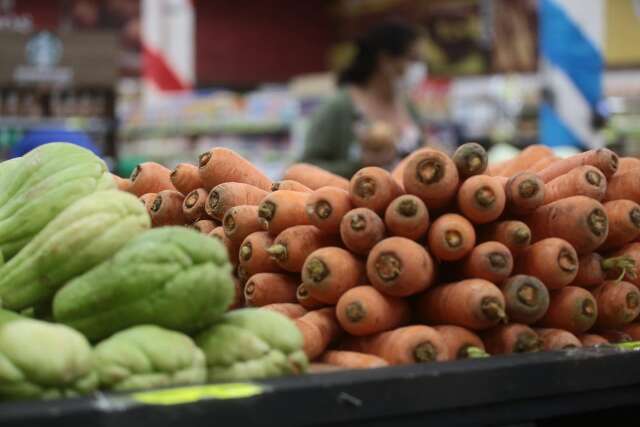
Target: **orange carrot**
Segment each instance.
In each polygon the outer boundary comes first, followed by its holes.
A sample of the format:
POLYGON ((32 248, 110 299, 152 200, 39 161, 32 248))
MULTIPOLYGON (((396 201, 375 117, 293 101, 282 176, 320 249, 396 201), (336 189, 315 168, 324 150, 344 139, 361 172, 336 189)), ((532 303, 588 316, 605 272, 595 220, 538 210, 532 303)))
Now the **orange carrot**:
POLYGON ((428 324, 448 324, 460 326, 475 330, 482 330, 494 326, 501 321, 506 321, 505 301, 501 291, 492 283, 482 279, 468 279, 462 281, 450 283, 432 288, 423 293, 418 300, 417 309, 420 318, 428 324))
POLYGON ((183 213, 182 208, 184 197, 180 192, 173 190, 164 190, 157 193, 157 194, 149 210, 151 218, 152 226, 156 227, 172 225, 182 225, 188 223, 183 213))
POLYGON ((192 227, 201 233, 205 234, 209 234, 213 229, 219 226, 218 224, 211 220, 200 220, 193 223, 192 227))
POLYGON ((184 200, 182 208, 183 209, 183 213, 186 219, 191 222, 195 222, 201 219, 210 219, 205 209, 205 206, 207 201, 208 193, 205 189, 199 188, 187 194, 184 200))
POLYGON ((250 277, 257 273, 278 272, 282 270, 275 260, 269 255, 268 250, 273 244, 273 238, 266 232, 259 231, 249 234, 243 241, 239 249, 239 253, 238 276, 243 283, 250 277))
POLYGON ((619 330, 598 330, 598 334, 604 338, 611 343, 618 343, 629 342, 633 340, 631 336, 623 331, 619 330))
POLYGON ((403 182, 406 192, 417 196, 425 202, 429 209, 438 209, 447 206, 455 197, 459 182, 459 178, 457 168, 451 159, 444 153, 434 149, 424 148, 413 153, 409 158, 403 172, 403 182))
POLYGON ((390 330, 408 324, 411 317, 411 311, 408 303, 405 299, 387 296, 370 286, 357 286, 345 292, 338 300, 336 310, 338 320, 343 329, 351 335, 362 336, 390 330))
POLYGON ((122 191, 131 192, 132 181, 129 179, 125 179, 113 174, 112 173, 112 177, 118 189, 122 191))
POLYGON ((609 231, 605 240, 600 247, 601 250, 605 250, 620 247, 627 243, 633 241, 640 236, 640 205, 630 200, 620 199, 604 203, 603 206, 609 222, 609 231))
POLYGON ((462 269, 463 275, 467 278, 475 278, 484 279, 495 284, 500 284, 510 276, 513 269, 513 258, 508 248, 504 245, 498 242, 489 241, 476 246, 462 262, 462 269))
POLYGON ((488 156, 486 150, 479 144, 471 142, 463 144, 457 148, 452 157, 452 159, 456 166, 461 179, 466 179, 475 175, 484 174, 488 164, 488 156))
POLYGON ((635 157, 619 157, 618 169, 616 174, 622 174, 632 170, 636 170, 640 169, 640 159, 635 157))
POLYGON ((476 334, 469 330, 458 326, 450 325, 433 326, 440 334, 444 340, 451 358, 462 359, 486 356, 485 347, 483 342, 476 334))
POLYGON ((616 329, 632 322, 640 313, 640 291, 633 284, 623 281, 605 281, 603 284, 593 290, 593 295, 597 301, 598 313, 596 326, 601 329, 616 329))
POLYGON ((170 177, 171 181, 177 190, 186 195, 192 191, 204 186, 199 174, 198 167, 188 163, 179 163, 171 173, 170 177))
POLYGON ((430 251, 436 258, 447 261, 455 261, 463 258, 474 248, 476 241, 476 237, 474 228, 468 220, 460 215, 456 214, 444 214, 434 221, 428 233, 428 246, 430 251))
POLYGON ((603 173, 594 167, 586 165, 571 170, 565 174, 561 175, 545 184, 545 194, 544 205, 567 197, 579 195, 585 196, 599 201, 603 198, 606 191, 607 181, 603 173))
POLYGON ((508 319, 513 322, 521 323, 530 325, 536 322, 544 316, 549 306, 549 292, 542 282, 535 277, 526 275, 515 275, 506 280, 501 286, 501 290, 505 299, 506 311, 508 319))
POLYGON ((515 272, 519 274, 524 274, 534 276, 541 280, 548 289, 559 289, 569 284, 575 279, 578 269, 578 257, 575 250, 567 241, 557 238, 550 238, 539 241, 525 249, 516 261, 515 272))
POLYGON ((307 289, 306 285, 303 283, 298 286, 296 296, 299 304, 309 310, 313 310, 321 308, 327 305, 317 300, 311 296, 307 289))
POLYGON ((373 247, 367 258, 367 276, 371 284, 380 291, 388 295, 402 297, 416 294, 423 291, 432 285, 435 279, 435 267, 429 253, 419 244, 403 237, 391 237, 381 241, 373 247))
POLYGON ((305 208, 311 224, 316 226, 324 232, 330 234, 338 234, 340 229, 340 223, 345 214, 352 209, 351 200, 348 192, 335 187, 321 187, 309 195, 306 201, 305 208))
POLYGON ((574 286, 578 286, 586 288, 592 288, 598 286, 604 282, 608 275, 607 271, 615 271, 619 277, 623 271, 633 274, 635 267, 635 260, 629 256, 625 255, 617 257, 604 258, 596 252, 584 255, 579 258, 578 274, 571 284, 574 286))
POLYGON ((157 195, 157 193, 147 193, 139 197, 140 200, 143 204, 148 212, 150 212, 151 207, 157 195))
POLYGON ((304 307, 299 304, 295 303, 273 303, 275 304, 270 304, 260 307, 263 309, 277 312, 286 316, 291 319, 296 319, 301 317, 308 312, 304 307))
POLYGON ((343 351, 331 350, 324 353, 320 359, 323 362, 332 365, 350 369, 366 369, 384 367, 390 365, 383 359, 373 355, 363 353, 348 351, 343 351))
POLYGON ((233 277, 234 287, 234 298, 228 309, 231 310, 243 307, 245 304, 243 287, 239 280, 235 277, 233 277))
POLYGON ((584 196, 572 196, 540 207, 525 220, 531 229, 534 242, 550 237, 557 237, 565 240, 573 246, 579 254, 585 254, 593 251, 605 241, 608 231, 608 219, 602 203, 584 196))
POLYGON ((491 354, 508 354, 515 353, 536 352, 542 350, 542 341, 538 336, 536 332, 527 325, 515 323, 505 325, 498 325, 484 332, 482 335, 486 350, 491 354))
POLYGON ((269 194, 259 203, 259 208, 258 212, 263 228, 268 231, 271 235, 276 236, 281 232, 290 227, 300 225, 311 225, 310 219, 306 212, 305 206, 310 194, 300 192, 284 190, 280 190, 269 194))
POLYGON ((215 186, 209 193, 205 205, 205 212, 212 218, 222 221, 224 216, 228 210, 236 206, 243 205, 258 205, 267 196, 267 192, 251 185, 237 182, 228 182, 215 186))
POLYGON ((576 336, 580 341, 583 347, 591 347, 605 344, 609 344, 608 340, 600 335, 594 334, 581 334, 576 336))
POLYGON ((621 328, 622 331, 627 334, 635 341, 640 340, 640 323, 631 323, 626 325, 621 328))
POLYGON ((313 190, 326 186, 331 186, 340 188, 346 191, 349 191, 349 181, 346 179, 316 166, 304 163, 296 163, 291 166, 284 172, 284 180, 293 180, 298 182, 313 190))
POLYGON ((573 333, 559 329, 547 328, 536 328, 535 330, 539 337, 543 343, 543 349, 546 351, 558 350, 583 347, 580 341, 573 333))
POLYGON ((623 199, 628 199, 640 204, 640 187, 637 182, 640 182, 640 169, 632 169, 624 173, 617 174, 610 178, 607 185, 607 190, 605 194, 604 201, 607 201, 623 199))
POLYGON ((525 172, 537 173, 554 163, 560 160, 560 158, 556 156, 548 156, 550 157, 545 157, 537 161, 530 166, 526 168, 525 172))
POLYGON ((222 222, 225 233, 228 238, 237 243, 243 241, 249 234, 263 230, 258 218, 258 207, 254 205, 239 205, 228 210, 224 216, 222 222))
POLYGON ((496 241, 501 243, 507 247, 512 254, 516 255, 522 252, 531 243, 531 233, 529 228, 524 222, 515 220, 507 220, 505 221, 499 221, 488 224, 482 228, 479 234, 481 241, 496 241))
POLYGON ((504 188, 498 180, 487 175, 476 175, 463 182, 459 189, 457 196, 458 205, 462 214, 476 224, 482 224, 491 222, 495 220, 501 215, 504 210, 506 199, 504 188))
POLYGON ((506 202, 506 209, 513 214, 522 215, 530 213, 543 204, 545 196, 545 183, 536 175, 529 172, 522 172, 507 179, 505 178, 498 179, 503 183, 505 192, 506 202))
POLYGON ((266 250, 270 255, 282 269, 292 272, 301 272, 305 261, 310 254, 318 249, 335 243, 334 238, 324 233, 314 226, 308 225, 300 225, 287 228, 276 237, 272 246, 266 250))
POLYGON ((378 215, 368 208, 357 208, 348 212, 342 219, 340 226, 340 233, 342 241, 349 250, 360 255, 366 255, 374 245, 384 238, 385 232, 385 228, 384 224, 378 215))
POLYGON ((280 190, 298 191, 299 192, 309 193, 314 192, 310 188, 296 181, 290 180, 282 180, 280 181, 275 181, 272 183, 271 190, 273 192, 280 190))
POLYGON ((554 179, 569 172, 570 171, 581 166, 588 165, 596 167, 608 178, 614 175, 618 167, 618 156, 611 150, 605 148, 601 148, 588 151, 565 158, 553 163, 537 173, 545 183, 549 182, 554 179))
POLYGON ((244 294, 246 305, 249 306, 259 307, 270 304, 277 303, 292 303, 296 302, 297 277, 291 275, 276 273, 257 273, 249 278, 244 287, 244 294))
POLYGON ((264 191, 271 191, 271 180, 265 176, 262 172, 251 163, 233 151, 225 148, 218 147, 199 155, 199 174, 204 188, 211 189, 223 183, 231 182, 247 184, 258 188, 264 191))
POLYGON ((384 359, 391 365, 396 365, 449 360, 456 355, 449 355, 447 347, 442 336, 433 328, 422 325, 412 325, 365 337, 352 337, 342 342, 341 349, 346 350, 362 352, 375 355, 384 359))
POLYGON ((527 147, 523 150, 505 167, 500 171, 500 175, 507 176, 511 176, 517 173, 524 171, 533 164, 545 158, 553 156, 553 152, 549 147, 542 145, 536 144, 527 147))
POLYGON ((348 290, 356 286, 362 282, 365 272, 365 267, 363 263, 353 256, 350 252, 338 247, 325 247, 316 250, 309 255, 305 261, 302 270, 302 279, 306 286, 306 288, 312 297, 322 302, 329 304, 336 304, 341 296, 348 290))
POLYGON ((550 293, 550 300, 549 307, 546 313, 538 323, 542 327, 563 329, 575 334, 583 333, 590 329, 594 324, 598 316, 598 309, 596 301, 593 295, 588 290, 581 288, 572 286, 568 286, 550 293))
POLYGON ((626 257, 627 261, 626 265, 618 265, 610 269, 606 270, 606 275, 608 279, 617 279, 619 278, 629 282, 640 288, 640 242, 633 242, 624 246, 618 250, 609 255, 614 258, 626 257))
POLYGON ((303 349, 309 359, 313 360, 322 354, 332 342, 336 341, 340 336, 342 332, 336 318, 334 307, 328 307, 309 312, 295 320, 296 325, 301 332, 303 337, 303 349))
POLYGON ((139 197, 147 193, 157 193, 164 190, 175 190, 175 188, 171 182, 170 177, 171 170, 155 162, 146 162, 138 165, 136 167, 132 173, 130 179, 132 183, 128 191, 139 197))
POLYGON ((384 217, 385 223, 390 233, 395 236, 404 237, 413 240, 418 240, 425 236, 430 224, 428 209, 422 200, 413 195, 401 195, 392 201, 387 208, 384 217))
POLYGON ((409 157, 405 157, 391 170, 391 175, 394 180, 404 192, 404 184, 403 182, 404 170, 409 159, 409 157))
POLYGON ((223 227, 218 226, 209 233, 209 236, 217 239, 226 247, 229 260, 235 267, 238 263, 238 246, 229 239, 225 235, 223 227))
POLYGON ((357 207, 366 207, 381 215, 392 201, 403 192, 402 188, 396 182, 388 171, 378 167, 365 167, 356 172, 351 179, 349 192, 353 205, 357 207))

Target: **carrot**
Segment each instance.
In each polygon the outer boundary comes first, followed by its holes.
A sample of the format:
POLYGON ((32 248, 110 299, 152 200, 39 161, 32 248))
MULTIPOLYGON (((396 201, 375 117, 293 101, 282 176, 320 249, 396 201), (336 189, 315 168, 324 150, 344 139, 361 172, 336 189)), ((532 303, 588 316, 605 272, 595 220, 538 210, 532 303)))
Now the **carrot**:
POLYGON ((383 359, 373 355, 363 353, 348 351, 331 350, 324 353, 320 359, 321 361, 325 363, 350 369, 366 369, 384 367, 390 365, 383 359))
POLYGON ((435 267, 429 253, 419 244, 403 237, 391 237, 381 241, 373 247, 367 258, 367 276, 371 284, 380 291, 391 296, 404 297, 422 292, 433 284, 435 279, 435 267))
POLYGON ((306 212, 305 207, 310 194, 306 193, 284 190, 280 190, 269 194, 263 198, 259 205, 258 214, 264 230, 265 228, 271 235, 276 236, 281 232, 290 227, 300 225, 311 225, 310 219, 306 212))
POLYGON ((455 261, 463 258, 474 248, 476 241, 476 236, 474 228, 468 220, 460 215, 456 214, 444 214, 434 221, 428 233, 428 246, 430 251, 436 258, 447 261, 455 261))
POLYGON ((327 305, 317 300, 311 296, 307 289, 306 285, 303 283, 298 286, 296 296, 299 304, 309 310, 313 310, 321 308, 327 305))
POLYGON ((275 273, 257 273, 249 278, 244 287, 244 292, 245 302, 247 306, 261 307, 262 306, 275 303, 293 303, 297 301, 296 297, 297 279, 293 276, 285 274, 275 273))
POLYGON ((640 313, 640 291, 633 284, 623 281, 605 281, 603 284, 593 290, 593 295, 597 301, 598 313, 596 326, 601 329, 616 329, 632 322, 640 313))
POLYGON ((623 271, 633 274, 635 266, 634 258, 624 255, 617 257, 604 258, 596 252, 580 256, 579 261, 578 274, 570 285, 588 288, 592 288, 601 284, 606 280, 608 271, 612 271, 619 272, 618 277, 623 271))
POLYGON ((423 325, 411 325, 365 337, 352 337, 342 342, 341 349, 346 350, 362 352, 375 355, 384 359, 391 365, 396 365, 438 361, 445 361, 456 356, 450 354, 442 336, 433 328, 423 325))
POLYGON ((356 172, 351 179, 349 192, 353 205, 357 207, 366 207, 381 215, 392 201, 404 192, 393 178, 389 172, 379 167, 365 167, 356 172))
POLYGON ((231 310, 243 307, 245 304, 243 287, 239 280, 235 277, 233 277, 234 287, 234 298, 228 309, 231 310))
POLYGON ((575 334, 583 333, 590 329, 594 324, 598 316, 598 309, 596 301, 593 295, 588 290, 581 288, 572 286, 568 286, 550 293, 550 301, 548 310, 538 323, 542 327, 563 329, 575 334))
POLYGON ((267 192, 251 185, 237 182, 228 182, 215 186, 209 193, 205 205, 205 212, 212 218, 221 221, 228 210, 236 206, 243 205, 258 205, 267 196, 267 192))
POLYGON ((531 325, 544 316, 549 306, 549 292, 542 282, 535 277, 526 275, 515 275, 506 280, 501 286, 501 290, 505 299, 506 313, 510 321, 531 325))
POLYGON ((347 368, 341 367, 329 364, 328 363, 310 362, 308 368, 306 372, 310 374, 318 374, 338 372, 343 371, 349 369, 347 368))
POLYGON ((609 341, 601 335, 593 334, 580 334, 576 336, 580 341, 583 347, 592 347, 604 344, 609 344, 609 341))
POLYGON ((583 347, 580 341, 573 333, 559 329, 547 328, 536 328, 535 331, 543 343, 543 350, 548 351, 583 347))
POLYGON ((607 279, 621 279, 630 282, 640 289, 640 242, 633 242, 626 245, 609 255, 614 258, 622 257, 626 257, 626 263, 623 265, 618 265, 605 271, 607 279))
POLYGON ((360 255, 366 255, 372 247, 384 238, 385 234, 385 227, 383 222, 377 214, 368 208, 357 208, 348 212, 342 219, 340 226, 340 236, 345 246, 351 251, 360 255))
POLYGON ((349 252, 339 247, 323 247, 311 253, 305 261, 302 270, 302 279, 308 291, 312 297, 322 302, 329 304, 336 304, 341 296, 348 290, 356 286, 362 282, 365 272, 365 268, 364 264, 349 252))
POLYGON ((619 157, 618 169, 616 174, 622 174, 632 170, 636 170, 640 169, 640 159, 635 157, 619 157))
POLYGON ((586 165, 571 170, 565 174, 561 175, 545 184, 545 192, 544 205, 567 197, 579 195, 585 196, 599 201, 603 198, 606 191, 607 181, 603 173, 594 167, 586 165))
POLYGON ((260 307, 263 309, 277 312, 286 316, 291 319, 296 319, 301 317, 308 312, 304 307, 299 304, 295 303, 274 303, 260 307))
POLYGON ((157 193, 164 190, 175 190, 175 188, 171 182, 170 177, 171 170, 155 162, 146 162, 138 165, 136 167, 132 173, 130 179, 132 183, 128 191, 139 197, 147 193, 157 193))
POLYGON ((548 289, 559 289, 569 284, 575 279, 578 269, 578 257, 575 250, 567 241, 557 238, 549 238, 540 241, 530 246, 524 250, 517 260, 514 271, 519 274, 524 274, 534 276, 541 280, 548 289))
POLYGON ((266 232, 259 231, 249 234, 243 241, 239 249, 238 275, 241 281, 245 282, 250 277, 257 273, 278 272, 282 270, 275 260, 269 255, 268 250, 273 244, 273 238, 266 232))
POLYGON ((627 334, 635 341, 640 340, 640 323, 634 323, 636 322, 625 325, 621 329, 622 331, 627 334))
POLYGON ((498 180, 487 175, 476 175, 463 182, 457 194, 457 199, 459 208, 463 215, 476 224, 484 224, 495 220, 501 215, 504 210, 506 199, 504 188, 498 180))
POLYGON ((640 182, 640 169, 633 169, 623 173, 617 174, 610 178, 607 185, 607 190, 605 194, 604 201, 607 201, 623 199, 628 199, 640 204, 640 187, 637 182, 640 182))
POLYGON ((235 152, 229 149, 218 147, 199 155, 199 174, 203 184, 203 187, 209 190, 223 183, 231 182, 247 184, 265 191, 271 191, 271 180, 264 175, 258 168, 235 152))
POLYGON ((370 286, 357 286, 345 292, 338 300, 336 310, 338 320, 343 329, 351 335, 362 336, 390 330, 408 324, 412 315, 408 301, 400 298, 387 296, 370 286))
POLYGON ((313 190, 326 186, 331 186, 339 188, 349 192, 349 181, 346 179, 316 166, 304 163, 296 163, 291 166, 285 171, 283 179, 288 180, 293 180, 298 182, 313 190))
POLYGON ((340 336, 342 332, 336 318, 334 307, 328 307, 312 311, 296 319, 295 323, 302 334, 303 338, 303 349, 309 359, 313 360, 322 354, 332 342, 336 341, 340 336))
POLYGON ((238 246, 231 241, 231 240, 227 238, 224 232, 223 227, 219 226, 212 230, 209 234, 210 237, 218 239, 225 247, 227 250, 228 257, 230 262, 235 266, 238 264, 238 246))
POLYGON ((629 342, 633 340, 631 336, 623 331, 617 330, 599 330, 598 333, 600 335, 611 343, 618 343, 629 342))
POLYGON ((423 201, 416 196, 407 194, 399 196, 390 203, 386 210, 384 218, 385 223, 390 233, 395 236, 404 237, 413 240, 418 240, 425 236, 430 224, 429 213, 427 208, 423 201))
POLYGON ((482 335, 486 350, 491 354, 508 354, 515 353, 536 352, 542 350, 542 342, 535 331, 527 325, 515 323, 505 325, 499 325, 484 332, 482 335))
POLYGON ((404 192, 404 185, 403 180, 404 170, 409 159, 409 155, 400 160, 395 167, 391 170, 391 175, 394 180, 404 192))
POLYGON ((148 213, 149 211, 150 213, 150 209, 157 195, 157 193, 147 193, 139 197, 140 200, 145 207, 148 213))
POLYGON ((529 167, 538 161, 553 156, 553 151, 549 147, 542 145, 536 144, 527 147, 520 152, 509 164, 500 171, 500 175, 507 176, 511 176, 514 174, 524 171, 529 167))
POLYGON ((280 190, 298 191, 299 192, 309 193, 314 192, 310 188, 296 181, 290 180, 282 180, 280 181, 275 181, 272 183, 271 190, 273 192, 280 190))
POLYGON ((634 240, 640 236, 640 205, 630 200, 620 199, 604 203, 603 206, 609 222, 609 231, 605 240, 600 247, 600 249, 611 249, 619 247, 634 240))
POLYGON ((111 175, 118 189, 119 190, 123 191, 130 192, 132 184, 133 184, 131 180, 122 178, 114 174, 111 175))
POLYGON ((192 191, 204 186, 199 174, 198 167, 188 163, 179 163, 171 173, 170 176, 171 181, 177 190, 186 195, 192 191))
POLYGON ((451 358, 459 359, 485 357, 489 355, 485 352, 485 347, 483 342, 476 334, 469 330, 458 326, 450 325, 433 326, 440 334, 444 340, 451 358))
POLYGON ((494 326, 501 321, 506 321, 505 300, 500 290, 492 283, 482 279, 468 279, 462 281, 445 284, 428 290, 421 295, 417 303, 417 310, 420 318, 428 324, 448 324, 460 326, 475 330, 482 330, 494 326))
POLYGON ((305 261, 310 254, 318 249, 335 243, 334 237, 327 235, 314 226, 308 225, 299 225, 288 228, 279 234, 274 240, 274 244, 266 250, 268 253, 282 269, 292 272, 301 272, 305 261))
POLYGON ((565 240, 573 246, 579 254, 585 254, 593 251, 605 241, 608 231, 608 219, 602 203, 584 196, 572 196, 540 207, 525 220, 531 229, 534 242, 550 237, 557 237, 565 240))
POLYGON ((241 243, 246 237, 252 233, 257 232, 262 230, 262 226, 258 220, 258 207, 254 205, 239 205, 228 210, 224 216, 222 222, 225 233, 228 238, 237 243, 241 243))
POLYGON ((463 144, 457 148, 452 157, 452 159, 457 168, 459 177, 463 180, 475 175, 484 174, 488 165, 488 156, 486 150, 478 143, 471 142, 463 144))
POLYGON ((444 153, 434 149, 424 148, 413 153, 409 158, 403 172, 403 182, 406 192, 417 196, 425 202, 429 209, 438 209, 447 206, 455 197, 459 182, 459 178, 457 168, 451 159, 444 153))
POLYGON ((486 242, 480 244, 471 250, 462 263, 462 271, 465 277, 476 279, 483 279, 493 283, 500 284, 510 276, 513 269, 513 258, 509 249, 501 243, 497 242, 486 242))
POLYGON ((516 255, 522 252, 531 243, 531 232, 529 228, 524 222, 515 220, 507 220, 505 221, 499 221, 488 224, 481 229, 479 235, 481 241, 494 241, 499 242, 507 247, 512 254, 516 255))
POLYGON ((185 198, 182 207, 184 216, 188 221, 193 222, 203 219, 210 219, 205 209, 205 206, 207 202, 208 192, 202 188, 199 188, 188 193, 185 198))
POLYGON ((500 179, 504 186, 506 201, 506 209, 511 213, 519 215, 527 214, 532 212, 544 203, 545 193, 545 183, 536 175, 529 172, 523 172, 506 179, 500 179))
POLYGON ((549 182, 554 179, 569 172, 570 171, 581 166, 588 165, 596 167, 608 178, 616 173, 618 166, 618 156, 611 150, 604 148, 591 150, 556 161, 537 173, 545 183, 549 182))
POLYGON ((149 210, 151 218, 152 226, 156 227, 172 225, 182 225, 188 223, 183 213, 182 208, 184 197, 180 192, 173 190, 161 190, 156 196, 149 210))
POLYGON ((219 226, 218 224, 211 220, 200 220, 193 223, 192 227, 201 233, 205 234, 209 234, 213 229, 219 226))
POLYGON ((345 214, 352 209, 351 200, 348 192, 338 188, 332 187, 322 187, 310 194, 306 200, 305 208, 311 225, 314 225, 326 233, 331 234, 338 234, 340 229, 340 223, 345 214))

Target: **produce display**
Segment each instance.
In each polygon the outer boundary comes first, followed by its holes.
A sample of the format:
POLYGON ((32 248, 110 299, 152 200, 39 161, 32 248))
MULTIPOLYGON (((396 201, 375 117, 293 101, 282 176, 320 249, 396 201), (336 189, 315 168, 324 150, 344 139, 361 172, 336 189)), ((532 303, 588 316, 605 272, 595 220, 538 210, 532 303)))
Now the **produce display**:
POLYGON ((559 160, 548 147, 532 145, 510 161, 488 165, 486 151, 476 143, 464 144, 452 155, 430 148, 418 149, 391 171, 369 165, 348 180, 309 164, 293 164, 276 183, 229 148, 214 148, 200 156, 197 165, 182 163, 173 171, 153 162, 139 164, 129 180, 109 175, 102 161, 84 149, 57 142, 40 147, 21 158, 0 164, 0 232, 0 298, 0 397, 4 399, 63 397, 99 390, 122 391, 220 381, 239 381, 307 373, 316 365, 336 369, 360 369, 607 344, 640 339, 640 193, 637 189, 638 164, 601 148, 559 160), (51 342, 52 351, 43 354, 38 341, 51 342))

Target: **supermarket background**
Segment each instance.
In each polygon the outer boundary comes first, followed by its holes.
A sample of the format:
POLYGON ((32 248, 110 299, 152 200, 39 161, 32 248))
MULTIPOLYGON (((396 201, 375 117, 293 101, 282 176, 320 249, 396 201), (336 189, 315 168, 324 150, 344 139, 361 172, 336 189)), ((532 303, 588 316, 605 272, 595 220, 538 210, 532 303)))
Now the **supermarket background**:
POLYGON ((226 146, 238 151, 274 178, 301 153, 306 126, 313 111, 335 91, 334 77, 353 54, 353 40, 369 28, 388 19, 400 19, 419 26, 423 34, 421 47, 430 75, 411 95, 425 118, 426 138, 448 148, 473 140, 493 148, 492 156, 508 155, 510 147, 521 147, 540 141, 546 144, 586 148, 605 144, 624 155, 640 155, 640 0, 261 0, 0 0, 0 159, 15 154, 16 144, 28 135, 32 142, 54 136, 97 147, 114 171, 125 176, 142 160, 155 160, 171 167, 192 160, 212 146, 226 146), (563 31, 557 16, 567 20, 574 32, 563 31), (576 44, 576 34, 591 50, 576 44))

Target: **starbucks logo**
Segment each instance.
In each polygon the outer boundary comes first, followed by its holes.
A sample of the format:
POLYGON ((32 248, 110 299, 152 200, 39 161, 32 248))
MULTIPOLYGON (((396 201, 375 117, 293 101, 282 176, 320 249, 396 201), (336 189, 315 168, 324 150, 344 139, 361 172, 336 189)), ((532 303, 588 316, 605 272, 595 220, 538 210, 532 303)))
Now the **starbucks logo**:
POLYGON ((60 61, 63 50, 62 42, 54 35, 48 31, 44 31, 33 36, 26 46, 26 54, 29 64, 39 68, 45 68, 54 66, 60 61))

